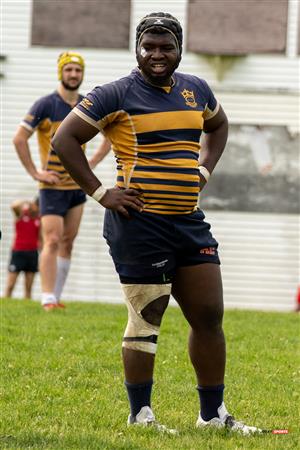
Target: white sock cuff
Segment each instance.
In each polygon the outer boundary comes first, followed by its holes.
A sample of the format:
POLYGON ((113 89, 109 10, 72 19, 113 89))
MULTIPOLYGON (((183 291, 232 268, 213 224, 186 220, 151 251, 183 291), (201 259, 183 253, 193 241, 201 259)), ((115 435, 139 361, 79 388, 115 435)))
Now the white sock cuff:
POLYGON ((54 293, 58 301, 60 300, 65 283, 70 269, 71 261, 70 259, 58 256, 57 259, 57 267, 56 280, 54 289, 54 293))
POLYGON ((42 295, 42 305, 57 303, 57 300, 54 294, 54 293, 43 292, 42 295))
POLYGON ((57 266, 58 270, 59 268, 67 270, 69 269, 71 263, 71 259, 58 256, 57 257, 57 266))

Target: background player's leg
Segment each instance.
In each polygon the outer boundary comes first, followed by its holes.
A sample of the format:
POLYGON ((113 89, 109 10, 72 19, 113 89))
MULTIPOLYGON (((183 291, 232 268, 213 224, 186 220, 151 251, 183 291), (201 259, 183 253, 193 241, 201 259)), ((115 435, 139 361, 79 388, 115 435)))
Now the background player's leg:
POLYGON ((59 244, 57 263, 57 272, 54 292, 57 300, 60 300, 63 288, 67 278, 69 271, 70 267, 72 250, 74 241, 78 233, 79 228, 82 216, 84 204, 79 205, 68 210, 68 211, 64 218, 63 236, 59 244))
POLYGON ((54 291, 57 269, 57 257, 60 240, 61 241, 63 233, 63 217, 56 215, 46 215, 41 218, 42 228, 43 245, 40 257, 40 261, 39 265, 40 271, 42 290, 42 303, 44 304, 56 302, 54 291))
POLYGON ((12 295, 13 290, 15 286, 18 276, 20 272, 8 272, 7 277, 6 287, 4 296, 9 299, 12 295))
POLYGON ((24 275, 24 298, 29 299, 31 299, 32 295, 32 289, 35 273, 33 272, 25 272, 24 275))
POLYGON ((64 218, 63 236, 59 244, 59 256, 70 260, 74 241, 78 233, 79 228, 82 216, 84 205, 83 203, 79 205, 72 208, 68 210, 64 218))

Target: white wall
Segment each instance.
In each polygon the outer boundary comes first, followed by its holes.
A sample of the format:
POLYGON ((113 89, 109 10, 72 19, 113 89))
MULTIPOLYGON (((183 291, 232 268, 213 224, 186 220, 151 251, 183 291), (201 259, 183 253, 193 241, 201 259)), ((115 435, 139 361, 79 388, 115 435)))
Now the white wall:
MULTIPOLYGON (((293 306, 299 275, 299 216, 220 212, 209 212, 207 216, 220 243, 225 292, 225 304, 229 307, 239 307, 290 310, 293 306)), ((17 198, 31 198, 36 194, 37 186, 25 172, 17 158, 11 142, 16 127, 35 99, 54 90, 57 84, 56 73, 56 57, 64 48, 30 47, 31 0, 2 0, 1 7, 2 48, 0 52, 8 57, 0 69, 5 75, 1 82, 1 225, 3 236, 1 244, 1 288, 3 292, 9 251, 13 234, 13 219, 9 209, 10 202, 17 198)), ((233 124, 252 124, 284 125, 293 133, 299 131, 299 59, 296 54, 298 0, 290 0, 287 55, 255 55, 237 59, 231 69, 226 72, 223 80, 219 82, 210 63, 202 56, 184 52, 180 70, 198 75, 206 79, 213 88, 233 124)), ((80 233, 76 241, 71 271, 65 290, 65 299, 120 302, 122 297, 114 269, 101 233, 103 210, 90 199, 86 206, 80 233)), ((161 1, 132 0, 131 51, 78 49, 84 55, 86 62, 85 78, 81 91, 85 93, 95 86, 125 75, 135 66, 134 49, 135 26, 140 18, 150 12, 162 9, 161 1)), ((114 159, 110 154, 96 171, 106 187, 114 184, 114 159)), ((165 0, 163 9, 175 15, 185 27, 186 13, 186 0, 165 0)), ((34 158, 38 165, 37 145, 33 136, 32 147, 34 158)), ((37 277, 33 297, 39 298, 40 285, 37 277)), ((89 155, 100 140, 97 136, 89 145, 89 155)), ((20 296, 23 289, 19 281, 14 295, 20 296)))

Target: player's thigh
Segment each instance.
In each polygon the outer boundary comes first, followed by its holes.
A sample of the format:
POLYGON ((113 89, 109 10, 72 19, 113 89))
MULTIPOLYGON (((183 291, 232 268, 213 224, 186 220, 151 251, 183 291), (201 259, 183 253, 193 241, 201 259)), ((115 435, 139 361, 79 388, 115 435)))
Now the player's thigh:
POLYGON ((64 225, 64 219, 62 216, 58 215, 44 215, 41 219, 42 231, 43 243, 54 242, 59 242, 61 239, 63 235, 64 225))
POLYGON ((222 319, 223 313, 223 294, 221 273, 219 264, 204 263, 196 265, 178 268, 174 277, 172 285, 172 294, 180 306, 185 316, 191 325, 197 326, 200 322, 217 323, 222 319))
POLYGON ((84 207, 84 203, 81 204, 76 206, 69 209, 64 218, 64 220, 63 239, 66 240, 73 241, 75 238, 78 232, 83 212, 84 207))

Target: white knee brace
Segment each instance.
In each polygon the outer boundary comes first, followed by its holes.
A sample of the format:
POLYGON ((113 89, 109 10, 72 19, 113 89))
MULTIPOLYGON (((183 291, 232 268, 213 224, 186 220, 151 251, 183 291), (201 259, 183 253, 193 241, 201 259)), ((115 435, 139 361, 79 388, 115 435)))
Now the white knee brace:
POLYGON ((159 334, 159 327, 148 322, 143 318, 142 313, 143 310, 148 304, 162 296, 170 296, 171 290, 171 284, 122 284, 123 289, 128 310, 128 322, 125 332, 122 346, 129 349, 155 354, 157 346, 157 338, 159 334))

